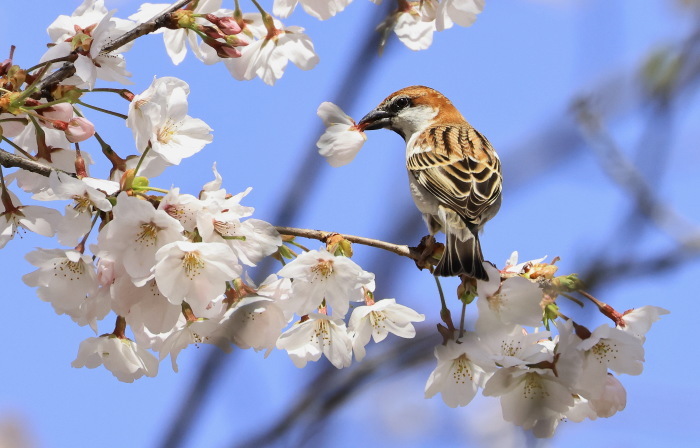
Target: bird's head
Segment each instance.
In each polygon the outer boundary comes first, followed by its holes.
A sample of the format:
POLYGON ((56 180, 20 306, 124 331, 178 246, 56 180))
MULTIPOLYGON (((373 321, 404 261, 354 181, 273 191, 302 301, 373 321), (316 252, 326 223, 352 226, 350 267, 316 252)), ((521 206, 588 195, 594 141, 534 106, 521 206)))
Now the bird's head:
POLYGON ((411 136, 422 131, 428 127, 437 124, 464 123, 464 118, 449 100, 436 90, 423 86, 412 86, 400 90, 390 95, 375 108, 360 120, 357 125, 360 130, 390 129, 401 135, 405 140, 409 140, 411 136))

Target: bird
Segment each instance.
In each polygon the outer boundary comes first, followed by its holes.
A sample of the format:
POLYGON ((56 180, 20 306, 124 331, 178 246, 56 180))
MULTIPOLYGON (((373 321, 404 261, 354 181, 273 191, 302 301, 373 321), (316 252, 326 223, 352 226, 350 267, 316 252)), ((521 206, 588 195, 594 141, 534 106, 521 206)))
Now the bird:
POLYGON ((480 280, 489 280, 483 264, 484 260, 478 235, 485 223, 495 216, 501 206, 502 179, 500 159, 488 140, 470 125, 449 99, 436 90, 425 86, 412 86, 401 89, 390 95, 356 124, 359 130, 389 129, 403 137, 406 144, 406 164, 412 197, 424 220, 432 237, 441 230, 446 236, 445 248, 441 258, 433 270, 434 275, 443 277, 463 275, 480 280))

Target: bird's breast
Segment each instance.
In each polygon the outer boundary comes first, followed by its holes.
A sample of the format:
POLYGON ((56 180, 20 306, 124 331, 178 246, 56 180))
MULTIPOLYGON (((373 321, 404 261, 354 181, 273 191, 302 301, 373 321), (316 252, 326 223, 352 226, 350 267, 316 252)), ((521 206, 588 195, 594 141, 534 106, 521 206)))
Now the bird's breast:
POLYGON ((439 204, 438 200, 428 191, 417 182, 413 174, 408 170, 409 185, 412 197, 416 206, 421 213, 437 216, 439 204))

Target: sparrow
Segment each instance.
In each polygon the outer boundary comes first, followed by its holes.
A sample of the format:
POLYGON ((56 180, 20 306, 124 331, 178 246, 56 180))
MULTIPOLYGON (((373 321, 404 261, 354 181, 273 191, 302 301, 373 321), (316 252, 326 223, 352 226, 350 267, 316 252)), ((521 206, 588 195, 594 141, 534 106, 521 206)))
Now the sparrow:
POLYGON ((362 130, 389 129, 401 135, 406 143, 406 164, 412 198, 422 215, 432 237, 440 230, 446 234, 445 251, 434 269, 434 274, 440 276, 466 275, 475 279, 488 280, 488 276, 483 266, 483 256, 479 240, 479 232, 487 221, 495 216, 500 207, 502 186, 501 164, 497 154, 487 139, 469 124, 449 99, 434 89, 423 86, 411 86, 400 90, 390 95, 358 122, 357 127, 362 130))

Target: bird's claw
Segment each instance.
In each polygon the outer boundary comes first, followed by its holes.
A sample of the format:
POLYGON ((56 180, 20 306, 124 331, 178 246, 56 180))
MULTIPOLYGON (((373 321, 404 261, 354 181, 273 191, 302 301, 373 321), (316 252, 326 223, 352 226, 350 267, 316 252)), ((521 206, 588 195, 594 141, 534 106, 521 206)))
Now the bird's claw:
POLYGON ((432 267, 440 258, 444 249, 444 245, 440 243, 436 242, 435 238, 431 235, 426 235, 421 240, 418 246, 415 248, 419 254, 415 261, 416 265, 420 270, 427 269, 432 271, 432 267))

